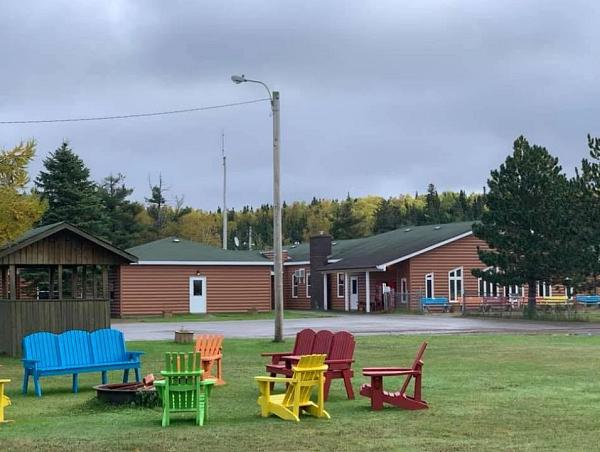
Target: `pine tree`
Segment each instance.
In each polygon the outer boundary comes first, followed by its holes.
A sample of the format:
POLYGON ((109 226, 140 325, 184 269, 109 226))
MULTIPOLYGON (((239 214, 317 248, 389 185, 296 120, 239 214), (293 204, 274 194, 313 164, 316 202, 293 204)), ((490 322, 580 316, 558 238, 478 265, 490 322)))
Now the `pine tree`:
POLYGON ((362 220, 356 216, 353 208, 356 201, 348 195, 346 200, 341 203, 334 218, 331 228, 331 233, 335 239, 344 239, 355 238, 360 236, 357 230, 362 220))
POLYGON ((429 223, 437 223, 441 222, 441 203, 439 198, 438 193, 434 185, 430 183, 428 186, 426 198, 426 218, 429 223))
POLYGON ((41 171, 35 182, 36 187, 41 196, 48 204, 48 208, 42 218, 41 224, 49 224, 61 221, 65 221, 83 229, 87 232, 104 238, 108 238, 108 219, 102 205, 96 184, 90 178, 90 172, 83 162, 70 148, 66 141, 43 161, 45 170, 41 171))
POLYGON ((119 173, 116 176, 112 174, 104 178, 99 188, 99 194, 103 205, 108 217, 108 240, 115 245, 121 248, 127 248, 132 246, 139 241, 139 236, 144 226, 136 221, 136 217, 143 211, 144 207, 138 203, 132 202, 128 200, 129 196, 133 193, 133 189, 127 188, 124 183, 125 177, 119 173))
POLYGON ((474 235, 489 244, 490 250, 479 250, 479 257, 483 263, 497 271, 474 270, 473 275, 504 286, 514 284, 527 284, 529 297, 527 313, 530 317, 535 315, 536 282, 560 283, 572 270, 567 237, 572 235, 567 200, 569 184, 558 163, 558 159, 550 155, 546 149, 535 145, 531 146, 522 135, 514 142, 514 151, 497 170, 493 170, 488 181, 489 191, 486 197, 486 210, 483 214, 481 222, 473 225, 474 235))

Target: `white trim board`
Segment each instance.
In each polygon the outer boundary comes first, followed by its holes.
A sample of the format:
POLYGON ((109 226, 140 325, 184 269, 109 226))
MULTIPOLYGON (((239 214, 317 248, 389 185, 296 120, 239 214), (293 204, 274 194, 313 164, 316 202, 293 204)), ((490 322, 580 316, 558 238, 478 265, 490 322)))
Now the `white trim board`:
POLYGON ((258 261, 147 261, 141 260, 136 263, 130 265, 165 265, 172 266, 176 265, 183 266, 185 265, 190 266, 271 266, 274 264, 268 261, 264 262, 258 261))

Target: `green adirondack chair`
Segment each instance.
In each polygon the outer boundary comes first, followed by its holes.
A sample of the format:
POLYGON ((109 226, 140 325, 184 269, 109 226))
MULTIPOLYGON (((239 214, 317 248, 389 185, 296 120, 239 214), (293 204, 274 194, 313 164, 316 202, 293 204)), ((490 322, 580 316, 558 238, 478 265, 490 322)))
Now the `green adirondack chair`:
POLYGON ((196 425, 203 425, 208 418, 208 399, 215 380, 202 380, 202 373, 201 358, 199 353, 189 352, 191 353, 165 353, 165 370, 160 372, 165 379, 154 383, 163 405, 162 427, 169 426, 171 413, 190 412, 196 413, 196 425))

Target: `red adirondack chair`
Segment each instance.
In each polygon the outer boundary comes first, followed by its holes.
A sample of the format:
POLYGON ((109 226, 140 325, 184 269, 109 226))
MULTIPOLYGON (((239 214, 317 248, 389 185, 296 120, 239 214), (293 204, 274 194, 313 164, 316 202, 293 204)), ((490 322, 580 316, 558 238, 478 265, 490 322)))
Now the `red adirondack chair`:
MULTIPOLYGON (((296 344, 298 344, 298 336, 305 331, 311 331, 315 337, 310 342, 310 348, 294 347, 294 350, 298 349, 298 352, 290 353, 285 354, 279 357, 281 363, 275 363, 267 364, 266 369, 273 378, 278 374, 288 377, 292 377, 293 373, 291 363, 299 361, 299 356, 313 354, 326 354, 329 352, 333 336, 333 332, 326 330, 322 330, 316 333, 312 330, 303 330, 297 334, 296 344), (290 357, 293 359, 286 359, 290 357)), ((304 345, 308 346, 309 342, 307 339, 304 345)), ((304 341, 304 337, 300 340, 304 341)), ((262 354, 267 356, 270 354, 262 354)))
MULTIPOLYGON (((344 331, 338 332, 334 334, 326 330, 322 330, 317 333, 311 354, 322 353, 327 349, 327 357, 324 363, 328 365, 328 369, 325 373, 324 394, 325 401, 327 399, 332 379, 343 379, 348 398, 354 400, 354 393, 351 380, 353 376, 352 364, 354 360, 353 355, 355 347, 355 343, 353 335, 344 331)), ((278 373, 290 376, 292 372, 292 366, 299 361, 300 355, 291 355, 282 357, 286 363, 285 369, 280 370, 278 373)))
POLYGON ((402 408, 410 410, 427 409, 429 404, 421 398, 421 385, 423 361, 423 355, 427 346, 427 342, 423 342, 418 351, 411 368, 383 367, 363 368, 363 375, 371 378, 371 384, 363 384, 360 390, 360 394, 371 399, 371 406, 373 410, 382 410, 384 402, 402 408), (406 376, 400 391, 391 393, 384 390, 383 385, 383 376, 406 376), (412 379, 414 379, 414 391, 412 396, 408 395, 406 392, 412 379))
POLYGON ((356 343, 352 334, 345 331, 341 331, 334 334, 331 343, 331 347, 325 362, 328 366, 328 370, 325 373, 324 396, 325 400, 327 400, 332 379, 343 379, 348 399, 353 399, 355 398, 351 380, 354 375, 352 364, 354 362, 353 355, 356 343))
POLYGON ((261 353, 261 356, 271 356, 271 363, 267 364, 266 369, 274 378, 278 373, 282 373, 287 376, 291 376, 291 374, 286 373, 286 364, 282 356, 293 355, 306 355, 311 354, 311 352, 316 334, 314 330, 310 329, 303 329, 297 333, 293 350, 290 352, 278 352, 270 353, 272 352, 261 353))

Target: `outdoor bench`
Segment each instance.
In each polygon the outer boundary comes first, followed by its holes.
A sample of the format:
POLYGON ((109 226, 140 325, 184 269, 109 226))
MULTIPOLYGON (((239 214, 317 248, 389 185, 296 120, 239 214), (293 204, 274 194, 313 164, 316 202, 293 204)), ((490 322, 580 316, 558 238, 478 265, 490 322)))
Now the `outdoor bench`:
POLYGON ((44 332, 33 333, 23 338, 23 359, 24 375, 22 391, 27 395, 29 376, 33 377, 36 396, 41 397, 40 377, 73 374, 72 388, 74 393, 78 392, 78 373, 101 372, 102 385, 108 383, 107 371, 114 370, 124 370, 123 382, 127 382, 129 377, 129 370, 134 368, 136 381, 140 381, 139 371, 141 366, 140 356, 144 352, 130 352, 126 351, 123 334, 119 331, 111 329, 101 329, 90 333, 79 330, 72 330, 59 334, 44 332))
POLYGON ((448 298, 442 297, 437 297, 429 298, 423 297, 420 301, 423 310, 428 312, 432 310, 441 310, 446 313, 450 308, 450 304, 448 298))
POLYGON ((482 309, 484 312, 499 311, 512 311, 512 305, 507 297, 497 296, 496 297, 492 296, 484 296, 482 300, 482 309))
POLYGON ((600 303, 600 295, 577 295, 575 300, 579 303, 587 305, 599 305, 600 303))
POLYGON ((470 296, 466 295, 462 297, 462 300, 460 305, 461 309, 462 314, 463 313, 471 311, 476 311, 480 312, 483 311, 483 301, 482 297, 478 296, 470 296))

